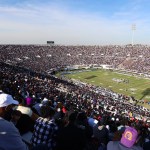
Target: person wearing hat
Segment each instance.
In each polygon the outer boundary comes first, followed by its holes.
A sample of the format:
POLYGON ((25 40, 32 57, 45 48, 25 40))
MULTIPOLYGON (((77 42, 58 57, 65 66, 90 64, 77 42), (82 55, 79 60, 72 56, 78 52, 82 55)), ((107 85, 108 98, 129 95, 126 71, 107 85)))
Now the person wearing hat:
POLYGON ((10 122, 6 120, 5 119, 6 114, 12 109, 13 105, 18 105, 18 101, 14 100, 11 95, 6 94, 2 93, 1 95, 0 93, 0 149, 13 150, 28 150, 28 149, 27 145, 23 142, 19 132, 12 122, 10 122))
POLYGON ((144 150, 139 146, 135 145, 136 142, 138 138, 138 134, 137 130, 132 127, 127 127, 122 135, 122 137, 120 141, 110 141, 107 146, 107 150, 144 150))

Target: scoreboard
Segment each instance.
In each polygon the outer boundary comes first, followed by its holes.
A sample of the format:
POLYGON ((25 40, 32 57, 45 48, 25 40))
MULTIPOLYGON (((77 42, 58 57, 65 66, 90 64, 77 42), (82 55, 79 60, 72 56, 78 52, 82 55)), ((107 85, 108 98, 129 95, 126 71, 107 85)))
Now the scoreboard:
POLYGON ((54 41, 47 41, 47 44, 50 45, 54 45, 54 41))

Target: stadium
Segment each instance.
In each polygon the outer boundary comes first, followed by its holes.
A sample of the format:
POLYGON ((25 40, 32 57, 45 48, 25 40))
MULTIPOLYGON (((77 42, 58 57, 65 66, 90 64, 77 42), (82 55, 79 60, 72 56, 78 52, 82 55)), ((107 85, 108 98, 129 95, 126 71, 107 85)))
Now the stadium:
MULTIPOLYGON (((71 46, 49 45, 0 45, 0 49, 1 55, 0 54, 1 70, 1 89, 2 91, 11 95, 26 106, 30 106, 33 110, 34 105, 41 103, 44 99, 56 101, 62 104, 70 99, 71 103, 69 107, 71 110, 71 105, 75 110, 82 111, 88 111, 84 108, 88 106, 94 114, 94 118, 99 116, 100 112, 99 112, 103 107, 103 111, 117 118, 121 117, 133 118, 142 121, 149 121, 150 113, 149 107, 150 93, 149 84, 150 86, 150 47, 143 45, 127 45, 121 46, 117 45, 99 46, 71 46), (29 97, 35 102, 28 105, 25 97, 29 97), (71 98, 66 99, 67 95, 71 98), (79 97, 79 100, 75 99, 79 97), (81 103, 84 106, 80 106, 81 103)), ((38 114, 39 116, 39 112, 35 111, 38 114)))
POLYGON ((50 45, 40 46, 33 45, 29 46, 21 45, 1 45, 1 62, 11 65, 20 67, 41 73, 48 74, 55 71, 60 71, 64 70, 63 74, 67 70, 66 75, 71 70, 87 71, 84 73, 80 73, 79 75, 83 76, 81 80, 78 74, 68 77, 74 77, 79 80, 86 82, 90 81, 91 84, 95 82, 97 86, 101 86, 101 84, 104 84, 103 87, 108 89, 113 90, 118 93, 125 94, 126 96, 135 97, 134 99, 142 101, 147 108, 150 98, 149 88, 150 80, 149 82, 150 76, 150 59, 149 61, 150 47, 143 45, 137 45, 133 46, 129 45, 121 46, 69 46, 50 45), (97 70, 104 70, 101 72, 97 72, 99 71, 94 72, 95 68, 97 70), (92 77, 86 80, 89 76, 93 76, 93 80, 92 77), (113 88, 113 84, 118 84, 113 88), (107 75, 110 79, 106 78, 106 73, 107 75), (117 72, 115 74, 111 72, 117 72), (97 78, 103 78, 100 80, 97 78), (125 81, 119 81, 123 79, 125 81), (97 77, 97 73, 99 74, 97 77), (88 71, 91 70, 91 72, 88 71), (96 81, 94 79, 95 77, 96 81))
POLYGON ((11 1, 0 1, 0 72, 0 150, 150 150, 150 45, 144 43, 149 43, 149 37, 147 36, 149 32, 149 5, 145 0, 123 1, 97 1, 67 0, 62 2, 61 0, 26 0, 24 1, 15 0, 11 1), (138 28, 136 33, 136 24, 138 28), (129 32, 129 25, 131 28, 129 32))

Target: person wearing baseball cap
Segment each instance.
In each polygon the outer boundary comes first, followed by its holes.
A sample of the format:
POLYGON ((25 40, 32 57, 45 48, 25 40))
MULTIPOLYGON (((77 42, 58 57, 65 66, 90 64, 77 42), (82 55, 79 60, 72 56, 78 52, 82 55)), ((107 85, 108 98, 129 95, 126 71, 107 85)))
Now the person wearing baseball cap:
POLYGON ((3 93, 1 94, 0 95, 0 107, 5 107, 12 104, 18 105, 19 103, 19 102, 13 99, 11 95, 3 93))
POLYGON ((13 104, 16 105, 20 104, 17 102, 19 101, 14 100, 11 95, 2 93, 1 95, 0 93, 0 149, 15 150, 28 150, 28 149, 27 145, 23 142, 19 132, 15 126, 10 122, 6 120, 5 119, 4 117, 6 113, 8 113, 11 108, 12 110, 12 106, 13 104))
POLYGON ((136 129, 132 127, 127 127, 122 135, 122 137, 120 141, 110 141, 107 146, 107 150, 141 150, 143 149, 139 146, 135 145, 138 138, 138 133, 136 129))
POLYGON ((11 95, 3 93, 1 94, 0 95, 0 116, 9 121, 10 120, 9 115, 10 114, 12 110, 12 106, 14 105, 18 105, 19 103, 19 102, 13 99, 11 95))

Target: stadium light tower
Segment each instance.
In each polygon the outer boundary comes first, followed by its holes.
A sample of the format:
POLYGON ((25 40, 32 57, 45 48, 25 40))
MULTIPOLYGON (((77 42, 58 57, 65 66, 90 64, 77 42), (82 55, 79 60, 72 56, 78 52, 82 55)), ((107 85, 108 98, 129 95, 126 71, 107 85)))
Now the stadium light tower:
POLYGON ((132 24, 132 47, 134 43, 134 33, 136 29, 136 24, 132 24))

